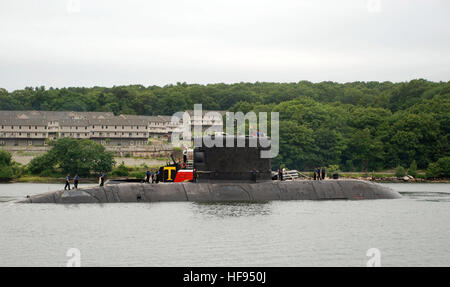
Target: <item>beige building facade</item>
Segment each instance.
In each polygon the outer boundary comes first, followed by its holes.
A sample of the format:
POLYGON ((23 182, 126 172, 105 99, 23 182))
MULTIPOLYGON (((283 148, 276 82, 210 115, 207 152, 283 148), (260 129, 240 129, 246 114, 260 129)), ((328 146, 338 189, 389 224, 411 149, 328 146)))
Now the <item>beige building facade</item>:
MULTIPOLYGON (((122 146, 137 146, 146 145, 150 138, 165 138, 170 141, 170 136, 175 130, 179 130, 182 122, 176 123, 172 121, 172 116, 155 116, 121 115, 116 116, 112 113, 108 112, 78 112, 56 111, 0 111, 0 146, 43 146, 48 144, 52 140, 66 137, 83 139, 90 139, 101 143, 105 145, 122 146)), ((207 127, 219 120, 205 116, 204 120, 195 118, 188 124, 194 127, 194 125, 202 123, 207 127)), ((193 111, 187 111, 190 115, 193 111)), ((219 111, 220 115, 225 112, 219 111)))

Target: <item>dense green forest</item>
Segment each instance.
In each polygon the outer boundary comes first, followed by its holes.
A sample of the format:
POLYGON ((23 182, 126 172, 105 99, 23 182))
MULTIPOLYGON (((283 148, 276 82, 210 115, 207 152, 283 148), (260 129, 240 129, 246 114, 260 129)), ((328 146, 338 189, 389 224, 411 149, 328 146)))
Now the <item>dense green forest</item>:
POLYGON ((168 115, 181 110, 192 109, 194 103, 203 103, 203 109, 239 111, 280 111, 280 155, 274 160, 274 165, 282 163, 289 167, 303 170, 310 169, 315 166, 337 164, 344 170, 355 170, 370 171, 396 167, 400 165, 408 168, 415 160, 419 168, 427 168, 429 164, 449 155, 450 103, 450 82, 432 82, 420 79, 403 83, 381 82, 355 82, 342 84, 331 82, 312 83, 307 81, 295 83, 261 83, 212 84, 206 85, 179 83, 162 87, 156 86, 145 87, 138 85, 129 86, 81 88, 27 88, 10 92, 0 88, 0 110, 61 110, 88 111, 111 111, 117 114, 168 115))

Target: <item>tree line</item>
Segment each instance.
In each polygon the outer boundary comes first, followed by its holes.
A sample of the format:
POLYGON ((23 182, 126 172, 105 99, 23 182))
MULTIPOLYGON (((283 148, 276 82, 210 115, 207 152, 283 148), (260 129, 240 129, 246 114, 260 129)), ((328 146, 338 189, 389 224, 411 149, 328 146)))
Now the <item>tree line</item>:
POLYGON ((140 85, 85 88, 81 87, 67 88, 27 88, 10 92, 0 88, 0 110, 109 111, 116 114, 159 115, 170 115, 175 112, 193 108, 193 104, 202 103, 204 109, 215 110, 241 111, 245 113, 249 111, 276 111, 280 113, 280 155, 273 161, 274 167, 282 164, 292 169, 307 170, 319 166, 339 165, 343 171, 375 171, 399 166, 408 167, 415 162, 419 169, 423 169, 443 158, 450 156, 449 147, 450 111, 450 82, 435 82, 419 79, 401 83, 383 82, 361 82, 343 83, 327 82, 313 83, 306 81, 294 83, 270 83, 266 82, 204 85, 180 83, 173 85, 144 87, 140 85))

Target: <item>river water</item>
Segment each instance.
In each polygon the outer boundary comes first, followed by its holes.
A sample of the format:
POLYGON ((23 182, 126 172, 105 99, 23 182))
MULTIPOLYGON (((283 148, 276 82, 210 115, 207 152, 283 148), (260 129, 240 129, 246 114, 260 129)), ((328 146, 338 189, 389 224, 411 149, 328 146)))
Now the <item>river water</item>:
POLYGON ((189 202, 169 203, 132 203, 63 205, 49 204, 19 204, 13 202, 23 196, 61 189, 62 185, 44 184, 0 184, 0 266, 65 266, 69 258, 65 255, 69 248, 79 248, 81 266, 365 266, 370 257, 365 254, 369 248, 378 248, 381 266, 450 266, 450 184, 385 184, 402 193, 403 198, 392 200, 330 201, 276 201, 264 203, 202 204, 189 202))

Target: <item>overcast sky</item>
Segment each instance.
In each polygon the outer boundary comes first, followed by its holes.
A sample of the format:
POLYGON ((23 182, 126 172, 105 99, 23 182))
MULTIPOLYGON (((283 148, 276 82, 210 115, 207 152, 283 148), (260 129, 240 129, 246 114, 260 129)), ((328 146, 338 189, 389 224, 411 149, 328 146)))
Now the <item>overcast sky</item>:
POLYGON ((274 82, 296 82, 301 80, 346 82, 353 81, 405 81, 418 78, 440 81, 450 81, 450 1, 446 0, 309 0, 305 1, 295 0, 161 0, 134 1, 90 0, 0 0, 0 87, 12 90, 32 86, 60 87, 69 86, 107 86, 132 84, 161 85, 179 82, 200 83, 269 81, 274 82))

